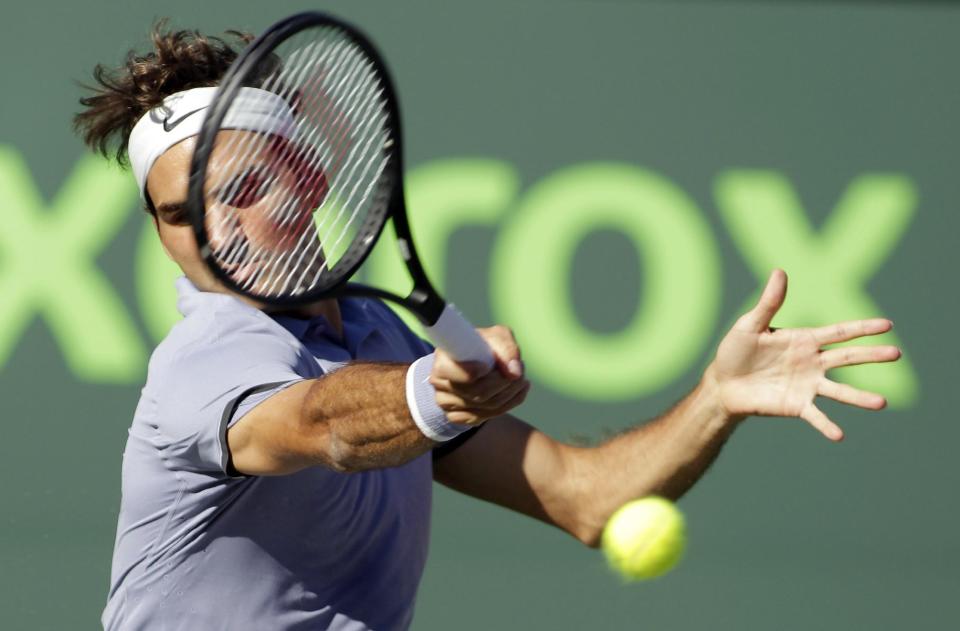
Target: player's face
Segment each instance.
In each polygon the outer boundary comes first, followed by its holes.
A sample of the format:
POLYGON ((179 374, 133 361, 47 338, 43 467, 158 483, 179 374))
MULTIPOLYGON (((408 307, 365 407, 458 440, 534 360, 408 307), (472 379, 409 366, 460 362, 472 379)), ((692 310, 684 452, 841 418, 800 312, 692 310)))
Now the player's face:
POLYGON ((160 239, 164 249, 170 257, 182 270, 187 278, 200 290, 226 292, 226 288, 212 273, 202 261, 194 234, 188 218, 186 206, 189 168, 195 144, 195 138, 188 138, 167 150, 155 162, 150 171, 147 181, 147 190, 157 214, 157 226, 160 239))
MULTIPOLYGON (((212 153, 208 169, 207 206, 207 235, 221 267, 237 283, 255 288, 265 287, 290 274, 293 266, 307 267, 320 265, 323 259, 313 222, 313 210, 322 203, 327 188, 321 172, 314 178, 306 177, 295 166, 296 154, 285 141, 278 139, 263 144, 263 150, 242 160, 235 159, 231 148, 251 140, 250 132, 224 131, 218 137, 217 149, 212 153), (301 257, 303 250, 311 247, 317 250, 301 257), (290 254, 299 248, 295 257, 290 254)), ((148 177, 147 188, 156 209, 161 240, 168 253, 197 287, 206 291, 225 291, 223 284, 212 273, 201 259, 194 234, 186 212, 189 167, 196 139, 190 138, 169 149, 154 164, 148 177)))

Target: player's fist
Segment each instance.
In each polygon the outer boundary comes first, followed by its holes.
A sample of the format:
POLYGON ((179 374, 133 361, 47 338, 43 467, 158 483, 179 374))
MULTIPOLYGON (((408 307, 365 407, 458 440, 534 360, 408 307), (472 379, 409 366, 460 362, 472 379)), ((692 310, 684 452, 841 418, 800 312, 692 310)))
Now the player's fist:
POLYGON ((477 330, 491 350, 496 362, 492 368, 473 362, 458 363, 449 354, 438 348, 435 353, 435 359, 430 380, 436 391, 436 403, 445 411, 449 420, 454 423, 473 425, 479 424, 488 419, 505 413, 522 403, 531 385, 524 377, 524 370, 519 347, 511 330, 503 325, 477 330))

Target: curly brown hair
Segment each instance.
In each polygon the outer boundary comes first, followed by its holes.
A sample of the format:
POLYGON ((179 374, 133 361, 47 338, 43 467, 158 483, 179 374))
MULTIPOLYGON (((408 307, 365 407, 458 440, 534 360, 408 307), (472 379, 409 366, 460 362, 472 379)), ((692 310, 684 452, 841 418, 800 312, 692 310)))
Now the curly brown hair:
POLYGON ((123 64, 115 69, 99 64, 94 68, 93 75, 97 85, 84 87, 94 93, 79 100, 85 109, 74 116, 73 125, 88 146, 108 158, 113 157, 123 166, 128 166, 127 146, 133 126, 148 111, 160 105, 167 96, 190 88, 216 86, 240 51, 255 37, 251 33, 228 30, 223 37, 205 35, 195 30, 167 30, 167 20, 159 20, 151 29, 153 50, 145 54, 129 51, 123 64))

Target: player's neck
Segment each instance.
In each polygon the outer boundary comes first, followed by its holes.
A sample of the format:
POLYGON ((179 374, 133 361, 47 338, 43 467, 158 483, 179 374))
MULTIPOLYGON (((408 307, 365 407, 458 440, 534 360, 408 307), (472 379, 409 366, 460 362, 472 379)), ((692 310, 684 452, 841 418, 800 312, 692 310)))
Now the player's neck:
POLYGON ((308 319, 319 317, 323 317, 341 338, 343 335, 343 329, 341 313, 339 303, 334 299, 328 299, 293 309, 273 312, 276 314, 280 314, 298 318, 308 319))

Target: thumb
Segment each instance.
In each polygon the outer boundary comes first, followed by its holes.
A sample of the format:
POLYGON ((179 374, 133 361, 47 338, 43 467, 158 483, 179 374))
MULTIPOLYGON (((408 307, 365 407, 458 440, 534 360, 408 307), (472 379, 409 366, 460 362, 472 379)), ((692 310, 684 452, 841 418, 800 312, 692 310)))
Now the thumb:
POLYGON ((768 330, 772 320, 783 304, 786 295, 787 285, 787 275, 782 269, 774 269, 771 274, 763 291, 755 307, 741 318, 738 324, 740 328, 759 333, 768 330))

